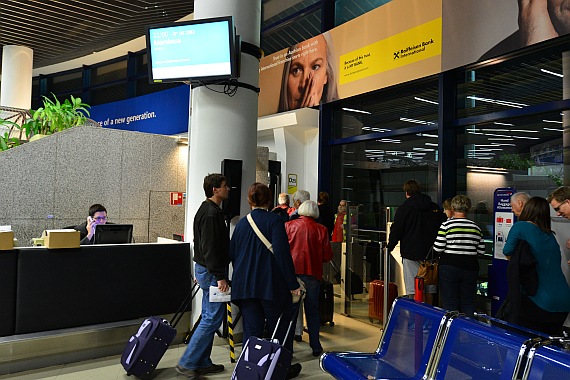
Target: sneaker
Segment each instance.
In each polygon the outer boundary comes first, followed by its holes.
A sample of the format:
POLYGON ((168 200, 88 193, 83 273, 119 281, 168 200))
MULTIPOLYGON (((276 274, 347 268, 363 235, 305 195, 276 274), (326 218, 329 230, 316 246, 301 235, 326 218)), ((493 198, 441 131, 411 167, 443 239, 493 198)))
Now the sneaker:
POLYGON ((189 369, 184 368, 179 365, 176 365, 175 369, 177 373, 178 373, 186 377, 191 379, 195 379, 199 377, 201 375, 200 374, 199 370, 195 370, 189 369))
POLYGON ((223 365, 219 365, 213 364, 210 367, 206 368, 202 368, 198 370, 200 375, 212 374, 217 373, 223 372, 225 369, 223 365))
POLYGON ((300 335, 294 335, 294 340, 297 342, 301 342, 302 340, 302 336, 300 335))
POLYGON ((313 351, 312 355, 315 357, 319 357, 323 352, 323 351, 322 347, 321 349, 314 351, 313 351))
POLYGON ((302 368, 301 364, 299 363, 291 365, 287 372, 286 376, 286 380, 294 378, 298 376, 302 368))

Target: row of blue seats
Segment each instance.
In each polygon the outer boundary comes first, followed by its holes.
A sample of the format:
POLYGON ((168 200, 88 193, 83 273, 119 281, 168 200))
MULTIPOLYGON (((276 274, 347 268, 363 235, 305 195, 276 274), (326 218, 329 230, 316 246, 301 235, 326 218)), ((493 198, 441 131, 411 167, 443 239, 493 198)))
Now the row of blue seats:
POLYGON ((547 337, 542 334, 487 317, 485 323, 471 318, 467 318, 456 312, 447 312, 438 308, 406 298, 399 298, 394 303, 377 349, 374 353, 344 352, 326 352, 320 358, 321 369, 339 380, 406 379, 442 379, 465 380, 477 379, 494 380, 555 380, 570 379, 570 352, 565 349, 562 338, 547 337))

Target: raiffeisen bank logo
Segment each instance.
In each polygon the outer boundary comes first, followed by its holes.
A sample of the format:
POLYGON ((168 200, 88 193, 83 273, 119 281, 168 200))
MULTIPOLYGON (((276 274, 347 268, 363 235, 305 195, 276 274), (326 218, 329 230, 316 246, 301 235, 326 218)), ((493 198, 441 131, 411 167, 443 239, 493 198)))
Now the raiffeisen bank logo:
POLYGON ((421 43, 409 45, 402 49, 400 49, 393 53, 393 60, 395 60, 403 58, 424 52, 425 52, 427 47, 434 44, 434 39, 432 38, 426 41, 422 41, 421 43))

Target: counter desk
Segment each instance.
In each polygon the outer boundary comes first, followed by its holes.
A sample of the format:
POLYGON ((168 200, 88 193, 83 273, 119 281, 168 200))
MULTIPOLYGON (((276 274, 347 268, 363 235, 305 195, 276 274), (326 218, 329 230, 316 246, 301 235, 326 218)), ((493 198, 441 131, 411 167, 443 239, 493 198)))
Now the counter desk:
POLYGON ((77 249, 49 249, 41 247, 16 248, 12 251, 0 251, 0 337, 130 320, 155 315, 163 315, 176 312, 190 289, 192 280, 189 243, 165 244, 152 244, 97 245, 83 246, 77 249))

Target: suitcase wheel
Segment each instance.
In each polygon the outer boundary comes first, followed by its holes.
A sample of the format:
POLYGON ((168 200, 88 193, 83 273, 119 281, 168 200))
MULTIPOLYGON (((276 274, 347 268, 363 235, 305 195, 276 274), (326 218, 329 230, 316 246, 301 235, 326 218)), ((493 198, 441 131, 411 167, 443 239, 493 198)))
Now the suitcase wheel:
POLYGON ((329 326, 334 326, 335 325, 333 321, 332 320, 329 324, 331 325, 329 326))

